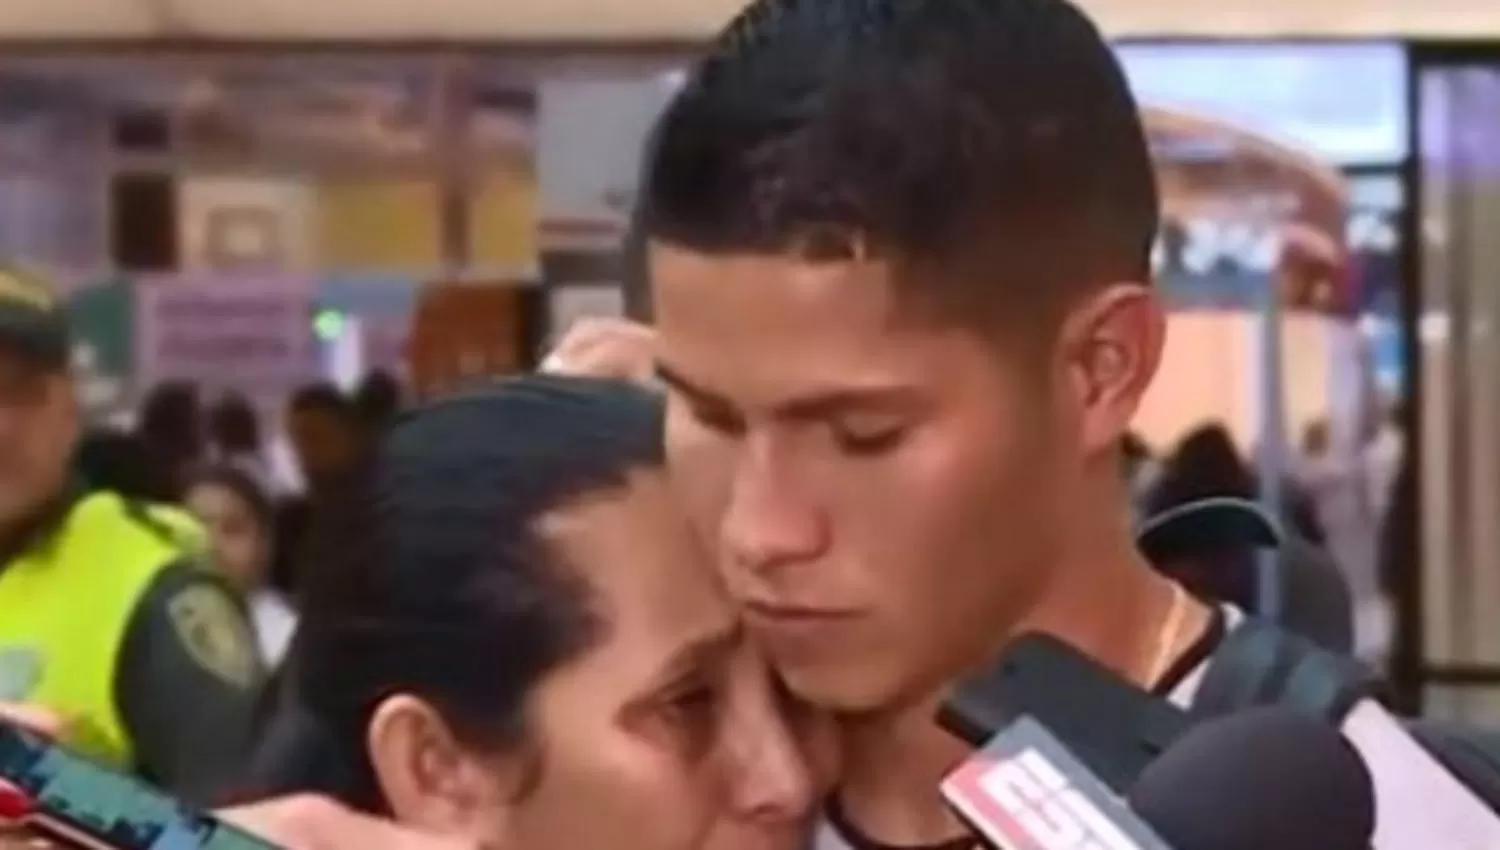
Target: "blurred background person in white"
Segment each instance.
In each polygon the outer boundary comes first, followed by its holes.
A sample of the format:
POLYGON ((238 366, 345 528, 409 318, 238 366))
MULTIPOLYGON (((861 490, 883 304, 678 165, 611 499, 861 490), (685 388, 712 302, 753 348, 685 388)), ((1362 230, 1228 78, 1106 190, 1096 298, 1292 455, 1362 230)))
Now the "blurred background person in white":
POLYGON ((233 465, 221 464, 199 472, 189 482, 185 502, 210 533, 212 563, 244 596, 261 653, 268 666, 277 666, 285 654, 296 625, 296 614, 283 595, 268 582, 275 544, 272 505, 265 492, 246 471, 233 465))

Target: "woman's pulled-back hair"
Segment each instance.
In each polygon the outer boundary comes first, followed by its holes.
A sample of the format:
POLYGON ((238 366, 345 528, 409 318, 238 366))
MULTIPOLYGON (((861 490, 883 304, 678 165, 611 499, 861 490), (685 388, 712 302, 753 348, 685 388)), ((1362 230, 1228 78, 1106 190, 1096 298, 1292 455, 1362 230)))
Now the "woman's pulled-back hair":
POLYGON ((536 533, 539 518, 591 494, 623 486, 631 471, 662 465, 662 404, 651 392, 620 382, 530 375, 436 401, 399 419, 381 443, 363 478, 331 527, 322 530, 304 604, 304 616, 253 769, 251 788, 257 794, 317 791, 374 812, 385 809, 364 746, 367 723, 380 701, 399 692, 431 702, 466 745, 500 749, 523 743, 526 697, 545 674, 593 644, 605 627, 582 579, 568 569, 536 533))

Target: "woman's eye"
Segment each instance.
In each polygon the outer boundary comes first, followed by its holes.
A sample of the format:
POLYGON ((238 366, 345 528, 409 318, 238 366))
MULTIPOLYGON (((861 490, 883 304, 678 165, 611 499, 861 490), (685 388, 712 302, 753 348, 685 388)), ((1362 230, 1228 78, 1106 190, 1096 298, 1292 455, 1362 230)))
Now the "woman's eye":
POLYGON ((721 710, 721 694, 718 688, 705 683, 680 690, 667 698, 663 705, 662 716, 667 725, 680 742, 683 751, 692 759, 704 754, 710 750, 717 731, 721 710))
POLYGON ((717 708, 718 697, 717 690, 705 684, 687 689, 669 698, 667 707, 679 717, 685 717, 717 708))

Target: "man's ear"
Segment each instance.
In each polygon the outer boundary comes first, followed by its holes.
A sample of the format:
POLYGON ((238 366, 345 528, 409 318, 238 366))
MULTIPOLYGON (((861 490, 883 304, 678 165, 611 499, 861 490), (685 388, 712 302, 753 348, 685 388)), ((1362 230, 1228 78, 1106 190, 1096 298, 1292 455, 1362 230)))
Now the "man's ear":
POLYGON ((435 833, 465 838, 487 845, 508 833, 515 803, 527 775, 521 757, 477 752, 461 743, 433 705, 415 696, 401 694, 385 698, 372 714, 367 730, 366 747, 377 783, 395 820, 435 833))
POLYGON ((1062 351, 1078 417, 1081 439, 1088 454, 1115 448, 1127 430, 1159 366, 1164 345, 1166 316, 1159 298, 1151 287, 1138 283, 1117 283, 1104 287, 1077 304, 1064 319, 1061 337, 1062 351))

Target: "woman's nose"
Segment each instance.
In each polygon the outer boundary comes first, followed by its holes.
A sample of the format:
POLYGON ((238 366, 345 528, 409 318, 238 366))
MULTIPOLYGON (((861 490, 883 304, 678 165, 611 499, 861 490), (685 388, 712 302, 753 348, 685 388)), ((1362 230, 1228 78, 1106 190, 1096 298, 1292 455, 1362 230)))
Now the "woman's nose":
POLYGON ((815 802, 814 788, 807 766, 789 736, 783 730, 736 748, 738 765, 731 785, 730 802, 731 813, 735 819, 769 828, 802 821, 810 814, 815 802))

